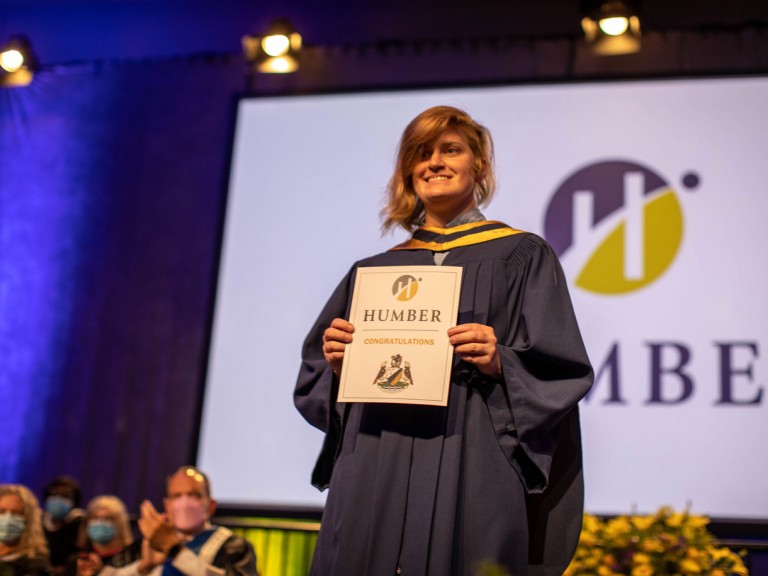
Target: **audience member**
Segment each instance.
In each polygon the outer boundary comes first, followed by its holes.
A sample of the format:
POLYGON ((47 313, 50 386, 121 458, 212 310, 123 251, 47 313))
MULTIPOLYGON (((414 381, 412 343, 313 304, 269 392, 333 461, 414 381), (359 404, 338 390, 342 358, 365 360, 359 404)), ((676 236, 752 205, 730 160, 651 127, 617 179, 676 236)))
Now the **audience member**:
POLYGON ((64 573, 64 568, 68 558, 77 551, 77 540, 84 514, 83 510, 79 508, 81 500, 81 492, 78 482, 69 476, 61 476, 54 478, 44 489, 44 508, 43 525, 50 552, 50 561, 54 574, 58 576, 64 573))
POLYGON ((29 489, 21 485, 5 484, 0 486, 0 575, 5 576, 49 576, 50 572, 48 549, 42 528, 41 511, 36 498, 29 489))
POLYGON ((117 576, 119 569, 124 567, 140 558, 140 543, 134 539, 125 505, 119 498, 109 495, 101 495, 89 501, 78 539, 79 552, 71 557, 67 563, 66 576, 117 576))
POLYGON ((225 573, 229 576, 257 576, 256 559, 252 546, 244 538, 234 535, 228 528, 211 526, 210 519, 216 509, 216 503, 211 497, 210 482, 204 474, 195 468, 187 466, 179 469, 166 480, 165 513, 159 513, 149 500, 142 503, 139 527, 143 536, 141 560, 130 566, 135 567, 133 574, 123 572, 120 576, 132 576, 136 574, 156 576, 220 576, 225 573))

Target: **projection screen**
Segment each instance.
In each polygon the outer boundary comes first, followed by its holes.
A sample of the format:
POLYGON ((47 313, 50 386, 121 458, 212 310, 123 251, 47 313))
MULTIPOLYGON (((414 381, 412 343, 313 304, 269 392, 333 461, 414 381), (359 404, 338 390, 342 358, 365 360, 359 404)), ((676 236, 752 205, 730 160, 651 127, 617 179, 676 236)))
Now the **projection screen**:
POLYGON ((581 402, 587 510, 594 513, 649 512, 664 504, 722 518, 768 518, 768 453, 764 446, 768 425, 764 352, 768 343, 768 271, 766 263, 768 196, 768 114, 768 78, 731 78, 466 88, 245 99, 239 103, 198 462, 213 478, 220 502, 319 507, 325 497, 310 486, 310 475, 323 435, 305 423, 292 406, 292 391, 299 366, 301 343, 334 287, 357 259, 382 251, 406 239, 403 232, 381 237, 378 216, 401 130, 419 111, 439 103, 462 107, 494 134, 499 190, 484 215, 545 237, 561 258, 586 344, 598 377, 591 395, 581 402))

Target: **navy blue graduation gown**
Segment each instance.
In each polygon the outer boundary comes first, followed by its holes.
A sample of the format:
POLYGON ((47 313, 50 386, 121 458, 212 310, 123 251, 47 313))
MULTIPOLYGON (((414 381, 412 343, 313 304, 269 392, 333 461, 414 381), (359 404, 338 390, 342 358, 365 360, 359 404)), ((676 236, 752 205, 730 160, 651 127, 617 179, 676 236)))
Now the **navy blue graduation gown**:
POLYGON ((561 575, 575 550, 581 526, 583 495, 580 435, 577 404, 592 385, 593 374, 576 321, 563 272, 551 247, 535 234, 523 233, 451 250, 443 264, 464 267, 458 324, 473 322, 492 326, 497 336, 504 380, 493 380, 458 358, 453 364, 448 407, 364 403, 336 404, 338 382, 322 354, 322 333, 335 317, 347 318, 357 266, 434 265, 431 250, 393 250, 358 262, 331 296, 303 345, 303 361, 294 394, 295 405, 308 422, 327 433, 313 476, 313 485, 329 490, 311 573, 324 576, 393 576, 399 568, 404 576, 472 575, 483 562, 501 565, 512 575, 561 575))

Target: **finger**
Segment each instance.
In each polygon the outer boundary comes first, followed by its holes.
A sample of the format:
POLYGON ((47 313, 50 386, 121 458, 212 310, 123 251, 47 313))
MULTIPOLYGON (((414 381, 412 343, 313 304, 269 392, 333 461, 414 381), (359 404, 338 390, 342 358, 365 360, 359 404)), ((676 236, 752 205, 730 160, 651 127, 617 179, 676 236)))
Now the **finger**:
POLYGON ((141 515, 139 522, 140 529, 145 537, 154 533, 162 520, 156 509, 149 503, 145 504, 143 503, 141 507, 141 515))
POLYGON ((155 518, 156 515, 151 511, 142 507, 140 521, 142 522, 146 529, 151 530, 155 523, 156 523, 155 518))
POLYGON ((346 344, 342 342, 334 341, 329 341, 323 344, 323 353, 334 353, 339 352, 343 353, 346 349, 346 344))
POLYGON ((495 347, 496 343, 496 339, 494 333, 474 331, 470 331, 450 336, 449 341, 454 347, 474 343, 480 344, 487 346, 495 347))
POLYGON ((145 519, 141 518, 137 521, 137 522, 139 529, 142 534, 142 536, 146 539, 151 531, 145 519))
POLYGON ((449 328, 447 332, 449 336, 459 335, 469 333, 495 334, 493 328, 486 325, 474 323, 468 323, 449 328))
POLYGON ((492 331, 493 329, 489 326, 477 323, 465 323, 463 324, 457 325, 448 329, 448 334, 450 335, 457 334, 469 331, 479 331, 488 330, 492 331))
POLYGON ((354 332, 354 327, 351 323, 346 320, 339 318, 335 318, 332 322, 330 327, 337 329, 341 331, 350 333, 354 332))
POLYGON ((473 331, 466 332, 455 334, 449 337, 449 341, 454 347, 466 344, 483 341, 482 337, 480 334, 473 331))
POLYGON ((343 331, 335 328, 329 328, 324 331, 323 338, 323 343, 332 342, 337 342, 348 343, 352 341, 352 336, 350 332, 343 331))
POLYGON ((161 520, 163 516, 154 506, 151 502, 147 501, 149 516, 153 522, 157 523, 161 520))
POLYGON ((155 531, 157 523, 156 520, 144 517, 139 519, 137 523, 141 532, 145 537, 151 534, 155 531))
POLYGON ((483 358, 490 359, 495 354, 492 350, 484 348, 477 348, 470 344, 468 347, 464 347, 455 350, 455 353, 464 359, 471 359, 475 362, 482 361, 483 358))
POLYGON ((479 366, 489 364, 492 362, 493 356, 486 354, 459 354, 458 356, 464 361, 479 366))
POLYGON ((147 517, 151 517, 156 515, 156 510, 153 505, 149 500, 145 500, 141 503, 140 508, 142 516, 147 517))
POLYGON ((146 505, 150 512, 156 516, 158 513, 157 509, 156 509, 151 501, 147 500, 145 500, 146 505))
POLYGON ((330 354, 325 354, 325 356, 324 356, 326 360, 329 364, 333 364, 342 362, 344 358, 344 354, 342 353, 332 353, 330 354))

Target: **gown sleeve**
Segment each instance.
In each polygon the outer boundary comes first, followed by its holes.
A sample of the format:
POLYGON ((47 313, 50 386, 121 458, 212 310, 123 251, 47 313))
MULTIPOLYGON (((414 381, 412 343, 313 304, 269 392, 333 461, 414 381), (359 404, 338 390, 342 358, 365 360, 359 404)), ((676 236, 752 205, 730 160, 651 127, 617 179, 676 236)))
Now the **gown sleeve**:
POLYGON ((325 359, 322 350, 323 333, 335 317, 348 318, 350 296, 352 292, 354 273, 354 266, 337 287, 305 339, 302 349, 302 362, 294 392, 294 404, 305 420, 325 433, 322 449, 312 474, 312 485, 323 491, 328 485, 340 438, 341 428, 342 408, 335 403, 338 390, 338 380, 325 359))
POLYGON ((560 425, 566 420, 578 422, 577 404, 593 384, 593 371, 582 340, 561 266, 551 247, 540 238, 532 236, 520 245, 508 263, 510 288, 509 332, 499 349, 505 386, 500 387, 501 402, 489 402, 489 409, 495 422, 500 444, 520 476, 527 491, 531 494, 542 493, 549 484, 553 458, 559 443, 563 442, 563 433, 571 424, 560 425))

